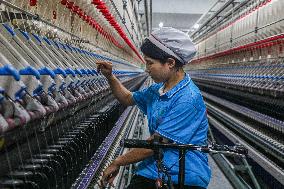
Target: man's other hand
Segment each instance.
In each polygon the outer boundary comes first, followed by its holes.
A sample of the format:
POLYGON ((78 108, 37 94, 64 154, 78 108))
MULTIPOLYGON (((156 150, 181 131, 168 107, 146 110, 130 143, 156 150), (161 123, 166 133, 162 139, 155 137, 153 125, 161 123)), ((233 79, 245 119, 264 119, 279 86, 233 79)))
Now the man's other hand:
POLYGON ((97 71, 100 72, 108 79, 112 76, 112 67, 113 67, 111 62, 96 62, 97 66, 97 71))
POLYGON ((120 166, 119 166, 113 162, 114 163, 112 163, 104 170, 102 178, 99 185, 100 185, 100 188, 104 188, 105 187, 109 184, 114 187, 113 182, 115 178, 119 172, 119 170, 120 166))

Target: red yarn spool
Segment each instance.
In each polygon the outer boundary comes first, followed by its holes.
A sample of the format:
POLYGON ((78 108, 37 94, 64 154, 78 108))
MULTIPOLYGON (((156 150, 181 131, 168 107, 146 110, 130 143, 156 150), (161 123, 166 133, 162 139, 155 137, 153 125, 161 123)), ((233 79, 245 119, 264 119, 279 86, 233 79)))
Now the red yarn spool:
POLYGON ((117 22, 116 24, 115 22, 114 27, 117 31, 120 27, 117 22))
POLYGON ((87 20, 88 16, 89 15, 86 15, 85 11, 82 19, 85 21, 87 20))
POLYGON ((93 23, 93 26, 97 31, 99 27, 98 25, 99 24, 93 23))
POLYGON ((99 11, 105 15, 106 13, 106 15, 110 13, 109 12, 107 9, 100 9, 99 11))
POLYGON ((114 23, 114 24, 117 23, 115 19, 116 18, 111 17, 109 20, 109 22, 114 23))
POLYGON ((99 9, 107 9, 107 7, 105 5, 101 4, 99 5, 97 5, 96 8, 99 9))
POLYGON ((77 13, 78 13, 78 15, 82 18, 84 15, 84 13, 82 9, 79 9, 77 13))
POLYGON ((61 0, 61 4, 64 5, 66 5, 68 1, 66 0, 61 0))
POLYGON ((92 4, 97 5, 104 5, 105 3, 100 0, 93 0, 92 3, 92 4))
POLYGON ((68 9, 72 9, 74 4, 74 2, 67 2, 66 6, 68 9))
POLYGON ((105 15, 104 16, 105 18, 113 16, 108 12, 103 14, 105 15))
POLYGON ((37 0, 30 0, 30 6, 36 6, 37 4, 37 0))
POLYGON ((104 15, 104 16, 109 22, 112 21, 113 21, 114 17, 113 19, 112 15, 104 15))
POLYGON ((79 6, 73 6, 72 8, 72 12, 77 13, 78 13, 79 9, 79 6))
POLYGON ((92 16, 87 16, 86 20, 84 21, 89 22, 90 22, 92 18, 90 17, 92 16))

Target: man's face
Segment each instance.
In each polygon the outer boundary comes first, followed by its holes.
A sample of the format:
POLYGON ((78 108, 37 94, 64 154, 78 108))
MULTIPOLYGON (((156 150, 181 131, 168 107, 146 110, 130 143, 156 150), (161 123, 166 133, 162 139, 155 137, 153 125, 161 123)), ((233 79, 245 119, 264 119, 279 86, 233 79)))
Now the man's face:
POLYGON ((156 83, 164 82, 169 78, 170 70, 171 72, 170 67, 168 63, 162 64, 159 60, 153 59, 147 56, 144 56, 144 58, 146 62, 146 71, 156 83))

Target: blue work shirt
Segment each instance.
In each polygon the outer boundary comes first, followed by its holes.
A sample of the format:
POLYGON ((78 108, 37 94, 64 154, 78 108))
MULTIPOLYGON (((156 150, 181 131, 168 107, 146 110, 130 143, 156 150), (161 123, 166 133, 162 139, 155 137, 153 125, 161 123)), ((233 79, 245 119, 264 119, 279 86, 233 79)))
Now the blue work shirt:
MULTIPOLYGON (((147 115, 150 134, 158 133, 158 134, 179 144, 188 144, 205 145, 207 138, 208 123, 207 119, 206 108, 201 94, 199 90, 188 75, 186 74, 180 82, 170 90, 164 94, 160 95, 159 90, 163 85, 163 83, 154 84, 147 88, 133 93, 133 98, 137 106, 147 115)), ((188 151, 186 155, 185 180, 185 184, 191 186, 198 186, 206 188, 208 186, 211 175, 211 171, 208 165, 208 158, 206 154, 196 151, 188 151)), ((178 172, 179 168, 178 164, 179 154, 177 150, 167 149, 164 152, 164 165, 168 168, 174 184, 178 184, 178 172)), ((156 163, 153 157, 149 157, 139 164, 136 174, 152 179, 157 179, 158 175, 156 163)))

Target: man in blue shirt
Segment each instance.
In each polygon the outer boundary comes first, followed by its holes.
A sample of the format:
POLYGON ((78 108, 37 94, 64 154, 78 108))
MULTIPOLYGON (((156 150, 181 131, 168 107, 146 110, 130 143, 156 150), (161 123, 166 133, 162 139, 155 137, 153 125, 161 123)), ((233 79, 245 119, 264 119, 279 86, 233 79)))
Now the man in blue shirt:
MULTIPOLYGON (((180 144, 190 144, 205 145, 207 138, 208 123, 206 115, 206 108, 199 90, 188 75, 183 71, 183 65, 188 64, 196 52, 194 45, 186 34, 178 30, 171 28, 162 28, 154 32, 145 40, 141 47, 146 64, 146 70, 156 83, 143 90, 132 93, 126 89, 112 73, 112 63, 104 62, 97 63, 98 69, 107 78, 114 95, 123 104, 128 106, 132 105, 136 105, 147 115, 150 135, 149 140, 153 140, 155 135, 161 136, 165 142, 172 142, 180 144)), ((139 165, 135 175, 132 179, 128 189, 155 189, 155 181, 158 177, 158 172, 156 163, 153 157, 153 150, 149 149, 132 149, 127 153, 115 159, 103 173, 102 184, 112 183, 117 174, 120 167, 126 165, 142 161, 139 165)), ((210 180, 211 172, 208 163, 207 155, 197 151, 188 151, 186 155, 185 182, 186 188, 191 189, 206 188, 210 180)), ((168 169, 174 184, 178 185, 178 160, 179 156, 176 150, 168 149, 164 151, 164 164, 168 169)))

